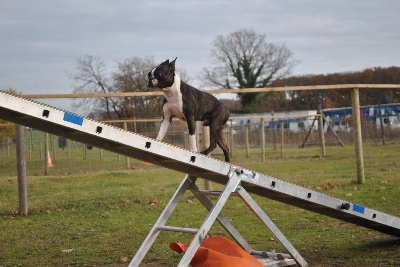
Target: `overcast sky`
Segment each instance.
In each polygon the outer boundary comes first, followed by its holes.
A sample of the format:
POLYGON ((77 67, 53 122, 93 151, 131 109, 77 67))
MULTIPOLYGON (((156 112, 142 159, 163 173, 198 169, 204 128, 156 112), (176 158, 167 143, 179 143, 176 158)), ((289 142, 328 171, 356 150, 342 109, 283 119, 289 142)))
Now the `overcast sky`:
MULTIPOLYGON (((12 88, 25 94, 54 93, 73 93, 72 83, 68 78, 67 73, 75 72, 77 59, 85 55, 97 56, 104 61, 111 72, 116 66, 115 62, 134 57, 153 57, 156 63, 177 57, 177 67, 184 68, 193 81, 197 85, 195 79, 204 67, 210 67, 212 63, 210 52, 212 48, 211 42, 219 35, 227 35, 239 29, 253 29, 258 33, 266 35, 268 42, 286 45, 294 54, 294 59, 301 61, 294 69, 294 75, 357 71, 376 66, 386 67, 393 66, 400 66, 400 0, 364 0, 360 1, 342 0, 261 0, 257 1, 247 0, 171 0, 165 1, 109 0, 37 0, 33 1, 17 0, 10 1, 0 0, 0 90, 12 88)), ((39 100, 67 110, 69 101, 55 102, 39 100)))

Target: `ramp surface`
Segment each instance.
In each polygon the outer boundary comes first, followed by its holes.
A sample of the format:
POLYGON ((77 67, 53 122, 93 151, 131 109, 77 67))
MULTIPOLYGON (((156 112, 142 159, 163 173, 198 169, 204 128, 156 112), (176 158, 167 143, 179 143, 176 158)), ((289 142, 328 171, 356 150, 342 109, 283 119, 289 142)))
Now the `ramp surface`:
MULTIPOLYGON (((154 139, 130 132, 93 120, 43 104, 6 93, 0 91, 0 118, 15 123, 64 137, 134 158, 192 175, 210 180, 225 185, 228 181, 228 173, 234 165, 158 141, 154 139)), ((273 177, 248 170, 242 168, 241 184, 247 191, 291 205, 362 226, 394 236, 400 237, 400 218, 359 205, 335 198, 273 177)))

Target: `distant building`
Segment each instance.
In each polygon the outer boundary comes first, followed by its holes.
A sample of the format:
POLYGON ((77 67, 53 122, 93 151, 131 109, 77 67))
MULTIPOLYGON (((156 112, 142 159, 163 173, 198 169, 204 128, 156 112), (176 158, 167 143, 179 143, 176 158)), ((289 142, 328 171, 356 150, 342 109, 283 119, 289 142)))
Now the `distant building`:
MULTIPOLYGON (((351 126, 349 122, 352 120, 352 107, 344 107, 346 108, 341 108, 323 109, 322 112, 327 120, 332 126, 335 131, 349 131, 351 126)), ((400 129, 400 104, 387 104, 381 105, 381 109, 382 119, 384 127, 387 127, 393 129, 400 129)), ((362 120, 371 124, 375 125, 376 129, 381 127, 381 121, 379 111, 379 105, 360 106, 360 115, 362 120)), ((325 131, 327 129, 327 125, 325 123, 324 127, 325 131)))

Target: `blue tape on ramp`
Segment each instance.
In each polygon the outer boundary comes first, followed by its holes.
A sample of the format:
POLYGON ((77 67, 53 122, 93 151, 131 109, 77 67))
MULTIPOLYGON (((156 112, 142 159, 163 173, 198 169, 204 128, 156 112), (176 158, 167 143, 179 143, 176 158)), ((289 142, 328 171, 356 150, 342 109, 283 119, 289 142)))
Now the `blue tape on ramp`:
POLYGON ((78 116, 67 113, 64 113, 64 117, 63 120, 69 122, 70 122, 74 124, 78 124, 76 125, 82 126, 83 122, 83 118, 78 116))
POLYGON ((353 211, 363 214, 364 214, 365 210, 366 209, 362 206, 355 204, 353 206, 353 211))

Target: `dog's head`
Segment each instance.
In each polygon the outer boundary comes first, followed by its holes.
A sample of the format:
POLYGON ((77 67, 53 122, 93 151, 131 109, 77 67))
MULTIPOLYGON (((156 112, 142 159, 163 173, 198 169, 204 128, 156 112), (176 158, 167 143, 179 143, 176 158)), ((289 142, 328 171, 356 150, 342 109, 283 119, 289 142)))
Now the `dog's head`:
POLYGON ((151 70, 148 74, 148 87, 155 87, 163 89, 164 88, 170 87, 172 86, 174 82, 175 70, 175 62, 177 58, 171 62, 168 61, 170 60, 167 60, 151 70))

